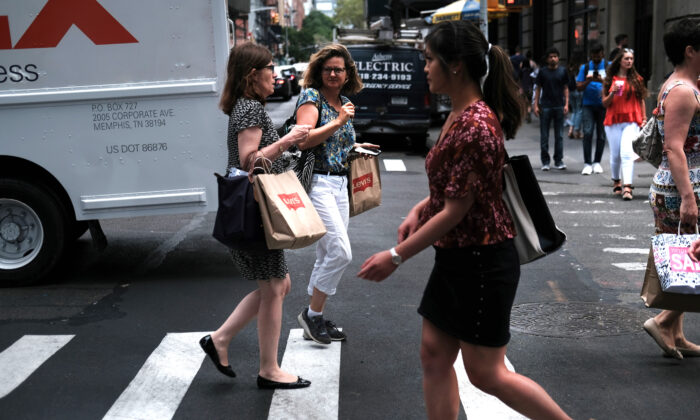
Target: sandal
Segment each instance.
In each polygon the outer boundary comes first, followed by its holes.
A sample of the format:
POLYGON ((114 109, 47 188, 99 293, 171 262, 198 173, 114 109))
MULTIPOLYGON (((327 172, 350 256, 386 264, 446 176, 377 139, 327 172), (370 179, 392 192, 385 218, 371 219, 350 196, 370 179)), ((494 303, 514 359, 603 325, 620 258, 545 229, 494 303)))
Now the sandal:
POLYGON ((622 185, 620 181, 621 180, 613 180, 614 182, 613 188, 612 190, 614 195, 621 195, 622 193, 622 185))
POLYGON ((632 189, 633 191, 634 187, 631 185, 625 185, 624 187, 624 191, 622 195, 622 199, 626 201, 629 201, 633 199, 632 189))

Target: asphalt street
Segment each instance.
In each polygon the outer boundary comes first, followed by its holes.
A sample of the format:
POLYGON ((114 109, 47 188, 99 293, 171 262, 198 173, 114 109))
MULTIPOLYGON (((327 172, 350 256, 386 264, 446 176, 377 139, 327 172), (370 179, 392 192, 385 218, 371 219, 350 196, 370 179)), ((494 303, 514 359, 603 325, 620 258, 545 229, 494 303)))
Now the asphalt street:
MULTIPOLYGON (((210 237, 215 214, 188 214, 102 221, 110 245, 102 252, 95 251, 88 233, 77 241, 61 270, 41 285, 0 290, 0 419, 84 419, 107 418, 243 419, 293 418, 298 419, 425 419, 419 349, 421 317, 415 312, 432 265, 433 251, 428 249, 406 262, 386 282, 375 284, 356 278, 361 263, 372 254, 395 244, 397 227, 413 204, 428 195, 423 158, 398 140, 367 139, 382 144, 382 205, 350 220, 353 260, 324 313, 346 331, 349 340, 324 349, 299 339, 296 317, 307 302, 306 285, 315 257, 314 247, 287 252, 293 287, 285 302, 279 353, 283 365, 313 382, 310 389, 283 392, 259 391, 254 384, 258 372, 256 327, 250 324, 230 343, 229 360, 239 376, 233 380, 218 373, 197 346, 198 338, 221 325, 239 300, 255 286, 241 279, 225 248, 210 237), (388 161, 401 161, 406 170, 388 170, 388 161)), ((574 419, 689 419, 699 417, 700 359, 668 360, 640 326, 658 311, 646 308, 639 297, 653 226, 652 212, 645 199, 654 167, 638 162, 635 172, 635 199, 628 203, 612 195, 607 151, 603 159, 604 174, 582 176, 582 141, 565 138, 565 171, 539 171, 539 130, 536 119, 505 145, 510 155, 528 154, 556 222, 569 238, 560 252, 521 267, 521 278, 512 317, 512 337, 506 355, 513 368, 539 382, 574 419)), ((507 419, 522 418, 472 390, 465 379, 460 380, 461 419, 507 419)), ((271 101, 267 106, 276 124, 282 122, 294 107, 292 102, 271 101)), ((689 339, 700 342, 700 316, 690 313, 684 323, 689 339)), ((438 125, 430 130, 429 144, 434 143, 439 131, 438 125)))

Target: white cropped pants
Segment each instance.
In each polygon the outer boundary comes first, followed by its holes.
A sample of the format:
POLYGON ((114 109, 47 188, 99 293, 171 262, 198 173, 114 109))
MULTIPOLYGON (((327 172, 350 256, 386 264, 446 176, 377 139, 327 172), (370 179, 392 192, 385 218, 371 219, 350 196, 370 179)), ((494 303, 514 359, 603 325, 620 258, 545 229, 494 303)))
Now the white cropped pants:
POLYGON ((622 179, 624 185, 633 185, 634 163, 638 156, 632 149, 632 143, 640 131, 639 127, 636 123, 630 122, 625 123, 619 123, 604 127, 610 150, 610 158, 611 176, 613 180, 617 180, 622 179))
POLYGON ((343 273, 352 260, 351 247, 347 231, 349 219, 349 206, 347 184, 347 177, 343 176, 313 174, 313 177, 309 196, 313 204, 327 229, 327 233, 316 243, 316 259, 307 290, 309 295, 313 295, 313 289, 316 288, 327 295, 334 295, 343 273))

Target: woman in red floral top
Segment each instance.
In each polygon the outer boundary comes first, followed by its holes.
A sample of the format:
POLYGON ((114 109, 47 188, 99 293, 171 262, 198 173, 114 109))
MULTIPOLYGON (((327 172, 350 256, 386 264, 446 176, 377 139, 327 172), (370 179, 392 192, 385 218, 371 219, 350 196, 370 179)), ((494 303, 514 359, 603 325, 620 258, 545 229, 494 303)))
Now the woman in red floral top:
POLYGON ((426 73, 431 93, 450 95, 453 109, 444 125, 439 139, 426 158, 430 195, 414 206, 398 229, 398 246, 375 254, 364 262, 357 276, 379 282, 390 275, 399 264, 431 245, 436 249, 435 263, 418 311, 423 317, 421 348, 424 395, 429 419, 457 419, 460 405, 457 381, 453 365, 460 351, 470 380, 478 388, 497 397, 514 409, 532 419, 569 419, 567 415, 537 383, 506 368, 504 359, 509 338, 510 313, 517 287, 520 272, 518 255, 512 239, 515 235, 514 223, 502 200, 502 172, 505 159, 504 136, 512 139, 521 122, 524 104, 520 101, 509 58, 501 48, 489 44, 476 26, 465 21, 442 22, 426 38, 426 73))

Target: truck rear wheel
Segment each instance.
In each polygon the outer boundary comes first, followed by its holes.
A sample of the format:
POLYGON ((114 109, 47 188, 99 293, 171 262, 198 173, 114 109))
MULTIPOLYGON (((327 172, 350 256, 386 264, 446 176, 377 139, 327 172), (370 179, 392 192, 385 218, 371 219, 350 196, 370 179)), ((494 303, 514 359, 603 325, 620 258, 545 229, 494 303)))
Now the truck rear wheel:
POLYGON ((38 281, 47 275, 56 265, 62 256, 65 244, 65 218, 62 207, 56 197, 48 190, 38 185, 17 179, 0 179, 0 287, 27 285, 38 281))

